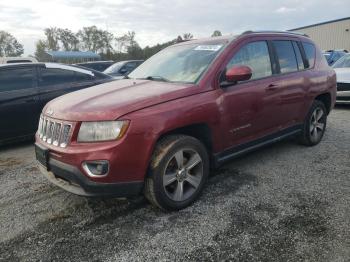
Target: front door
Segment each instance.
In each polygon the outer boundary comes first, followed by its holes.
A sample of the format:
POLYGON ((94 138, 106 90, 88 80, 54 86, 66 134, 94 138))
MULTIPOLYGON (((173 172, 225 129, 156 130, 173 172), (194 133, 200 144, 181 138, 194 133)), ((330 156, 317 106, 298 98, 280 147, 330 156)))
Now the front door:
POLYGON ((246 143, 268 134, 273 133, 278 125, 276 106, 275 102, 279 95, 278 92, 269 92, 265 89, 270 86, 272 74, 272 65, 270 57, 270 53, 267 41, 254 41, 244 45, 235 53, 230 61, 226 66, 226 70, 234 66, 242 65, 249 66, 252 71, 252 76, 250 80, 237 83, 228 87, 222 87, 222 97, 223 101, 225 118, 224 122, 226 126, 224 129, 225 131, 224 137, 230 146, 231 147, 246 143))

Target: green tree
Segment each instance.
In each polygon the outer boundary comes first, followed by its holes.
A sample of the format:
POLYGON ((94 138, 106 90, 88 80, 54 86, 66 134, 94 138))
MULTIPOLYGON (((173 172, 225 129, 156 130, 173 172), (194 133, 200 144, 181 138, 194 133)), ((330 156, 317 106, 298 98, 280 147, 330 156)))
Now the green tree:
POLYGON ((136 35, 134 31, 127 31, 129 32, 120 37, 115 38, 116 42, 117 50, 120 52, 128 52, 128 49, 132 48, 137 48, 138 44, 135 39, 135 37, 136 35))
POLYGON ((55 27, 51 27, 53 28, 48 28, 44 29, 44 32, 46 36, 46 42, 48 50, 52 51, 56 51, 60 49, 59 44, 59 38, 60 40, 59 33, 59 29, 55 27))
POLYGON ((47 51, 47 43, 43 40, 38 40, 36 44, 36 49, 35 56, 39 62, 45 62, 47 56, 45 51, 47 51))
POLYGON ((72 32, 72 31, 68 29, 64 29, 58 28, 57 31, 58 38, 60 41, 64 50, 67 51, 77 51, 79 48, 79 40, 76 34, 72 32))
POLYGON ((84 27, 81 31, 80 29, 77 35, 80 41, 82 47, 86 50, 103 53, 104 52, 109 52, 113 49, 112 47, 112 43, 114 39, 114 38, 113 34, 112 34, 107 31, 98 29, 96 26, 84 27))
POLYGON ((193 39, 193 35, 190 33, 186 33, 184 34, 183 35, 183 40, 189 40, 193 39))
POLYGON ((217 30, 215 30, 211 36, 211 37, 215 37, 222 36, 222 35, 221 31, 217 30))
POLYGON ((0 56, 18 56, 22 55, 24 51, 23 46, 23 45, 18 42, 17 39, 7 32, 3 31, 0 30, 0 56))

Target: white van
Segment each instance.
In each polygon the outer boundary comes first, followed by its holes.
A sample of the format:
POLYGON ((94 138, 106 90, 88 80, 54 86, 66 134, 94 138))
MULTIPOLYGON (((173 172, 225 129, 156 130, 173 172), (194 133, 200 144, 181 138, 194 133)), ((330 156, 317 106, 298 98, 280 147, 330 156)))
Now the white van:
POLYGON ((38 62, 37 59, 36 59, 32 57, 0 57, 0 64, 14 63, 18 63, 33 62, 38 62))

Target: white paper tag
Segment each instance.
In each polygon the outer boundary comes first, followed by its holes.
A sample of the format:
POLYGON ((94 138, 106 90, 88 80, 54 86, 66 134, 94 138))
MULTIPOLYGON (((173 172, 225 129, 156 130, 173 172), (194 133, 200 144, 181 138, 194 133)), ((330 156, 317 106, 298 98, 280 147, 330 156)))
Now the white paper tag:
POLYGON ((210 51, 214 52, 219 50, 222 46, 223 45, 200 45, 195 48, 194 49, 194 50, 201 51, 210 51))

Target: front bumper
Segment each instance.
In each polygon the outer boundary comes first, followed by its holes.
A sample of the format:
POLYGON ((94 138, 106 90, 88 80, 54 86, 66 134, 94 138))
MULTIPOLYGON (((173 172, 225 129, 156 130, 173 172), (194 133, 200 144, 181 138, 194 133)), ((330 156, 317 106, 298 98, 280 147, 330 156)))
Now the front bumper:
POLYGON ((336 103, 350 103, 350 83, 338 82, 337 85, 337 92, 336 103))
POLYGON ((350 103, 350 91, 337 91, 336 103, 350 103))
POLYGON ((57 186, 71 193, 82 196, 96 197, 99 196, 122 197, 128 197, 137 195, 141 193, 144 185, 143 181, 130 182, 108 183, 101 183, 92 181, 82 174, 80 170, 74 166, 67 164, 51 158, 48 162, 49 172, 44 166, 39 163, 38 164, 41 171, 48 180, 57 186))

